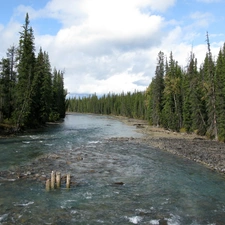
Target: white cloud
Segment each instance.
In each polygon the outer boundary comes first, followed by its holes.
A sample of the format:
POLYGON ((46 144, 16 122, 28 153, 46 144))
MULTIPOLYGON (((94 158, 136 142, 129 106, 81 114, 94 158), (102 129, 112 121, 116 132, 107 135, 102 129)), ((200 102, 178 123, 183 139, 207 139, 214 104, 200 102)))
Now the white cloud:
MULTIPOLYGON (((145 90, 154 75, 158 52, 163 51, 168 57, 172 50, 175 59, 181 64, 185 66, 187 64, 188 56, 192 48, 191 43, 199 35, 198 28, 208 26, 214 18, 211 14, 196 12, 191 14, 191 19, 189 25, 183 26, 182 22, 174 18, 167 22, 160 14, 164 12, 175 4, 175 0, 103 0, 50 0, 43 9, 34 10, 33 8, 22 5, 18 7, 16 16, 23 15, 27 12, 29 13, 32 26, 32 20, 36 21, 40 18, 52 18, 61 24, 61 26, 55 35, 41 35, 41 32, 35 31, 35 40, 37 51, 40 47, 49 53, 52 67, 63 70, 65 69, 65 85, 69 92, 84 93, 94 93, 101 94, 110 92, 119 93, 123 91, 145 90)), ((0 26, 1 34, 0 41, 8 47, 13 43, 18 43, 18 33, 21 29, 21 25, 12 23, 5 26, 0 26)), ((200 64, 203 60, 207 49, 205 45, 193 47, 200 64)), ((212 45, 213 50, 218 48, 212 45)))
MULTIPOLYGON (((98 0, 94 1, 86 0, 75 1, 84 16, 82 21, 78 24, 71 25, 63 21, 64 27, 54 36, 41 36, 36 39, 37 44, 48 50, 51 59, 54 64, 58 63, 57 67, 66 68, 66 73, 65 82, 70 92, 101 92, 109 90, 113 88, 118 91, 131 89, 133 90, 138 89, 138 85, 133 83, 137 81, 131 79, 132 75, 138 74, 138 79, 143 79, 140 74, 145 74, 146 64, 149 59, 145 54, 144 50, 156 45, 160 44, 161 29, 163 24, 163 18, 156 15, 151 15, 144 14, 140 11, 140 7, 148 6, 153 2, 156 8, 154 1, 136 0, 127 1, 127 0, 122 1, 116 0, 112 1, 98 0), (119 84, 114 80, 119 77, 125 77, 126 83, 120 79, 119 84), (128 67, 132 70, 128 73, 128 67)), ((73 11, 63 6, 61 1, 55 0, 46 5, 46 9, 52 12, 56 12, 60 19, 62 18, 59 14, 67 12, 68 19, 73 11)), ((165 5, 169 7, 174 1, 170 1, 162 6, 161 10, 165 10, 165 5)), ((159 4, 158 9, 161 9, 159 4)))
POLYGON ((19 36, 19 32, 21 29, 21 24, 18 23, 14 21, 10 21, 9 23, 4 26, 5 25, 0 24, 0 34, 1 32, 0 39, 1 46, 0 49, 0 56, 1 58, 6 56, 7 49, 11 46, 13 45, 17 45, 19 36))
POLYGON ((210 13, 195 12, 191 14, 190 17, 193 21, 194 19, 194 24, 192 26, 194 25, 196 27, 203 27, 207 28, 211 22, 212 23, 214 20, 214 16, 210 13))
POLYGON ((70 90, 74 88, 76 89, 76 93, 91 93, 106 94, 110 92, 111 93, 121 93, 123 90, 125 93, 132 90, 132 92, 138 89, 140 91, 144 91, 146 88, 146 86, 142 86, 141 88, 134 83, 139 80, 142 76, 142 74, 130 74, 129 70, 119 74, 115 74, 105 79, 99 80, 94 79, 92 76, 88 75, 88 74, 83 77, 82 82, 78 85, 75 84, 77 83, 70 83, 68 87, 69 91, 70 90))
MULTIPOLYGON (((189 43, 187 44, 180 42, 186 38, 183 28, 177 25, 180 23, 174 20, 170 21, 164 21, 164 18, 153 13, 155 10, 162 11, 173 5, 175 1, 131 0, 91 0, 73 1, 72 5, 77 6, 68 8, 59 0, 52 0, 44 10, 48 10, 52 16, 59 18, 64 27, 58 32, 56 36, 47 36, 38 38, 38 44, 48 51, 53 64, 60 68, 65 68, 66 72, 65 77, 65 82, 66 86, 70 92, 85 93, 102 93, 141 90, 148 86, 154 73, 155 69, 157 54, 161 49, 168 57, 171 50, 176 58, 180 64, 186 65, 192 47, 189 43), (167 24, 176 25, 176 27, 168 33, 161 32, 167 24), (77 10, 81 16, 76 16, 77 10), (149 10, 143 10, 144 8, 149 10)), ((198 19, 200 27, 201 21, 207 18, 208 14, 194 13, 191 17, 196 21, 198 19)))

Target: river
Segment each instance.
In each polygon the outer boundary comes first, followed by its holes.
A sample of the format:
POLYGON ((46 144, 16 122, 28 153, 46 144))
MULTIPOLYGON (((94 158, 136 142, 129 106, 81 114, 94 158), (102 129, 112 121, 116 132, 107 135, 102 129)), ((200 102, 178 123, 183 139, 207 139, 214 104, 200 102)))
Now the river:
POLYGON ((111 117, 79 114, 66 115, 64 122, 47 127, 34 132, 24 134, 0 140, 0 173, 6 171, 14 175, 19 170, 27 171, 31 166, 33 171, 43 169, 42 173, 48 174, 56 168, 71 174, 76 183, 70 189, 62 188, 49 191, 45 191, 45 184, 36 179, 13 179, 0 177, 0 224, 50 224, 54 225, 75 224, 137 224, 160 225, 225 225, 225 180, 223 176, 187 159, 183 159, 160 150, 146 145, 140 141, 143 134, 136 133, 135 127, 128 126, 111 117), (58 159, 54 162, 44 166, 39 159, 45 159, 45 155, 56 154, 58 159))

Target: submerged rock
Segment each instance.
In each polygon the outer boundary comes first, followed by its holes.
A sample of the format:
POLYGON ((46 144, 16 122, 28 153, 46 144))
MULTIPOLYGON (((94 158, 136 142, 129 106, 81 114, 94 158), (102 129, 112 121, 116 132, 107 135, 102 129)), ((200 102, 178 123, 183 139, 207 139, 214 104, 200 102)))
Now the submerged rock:
POLYGON ((118 185, 124 185, 124 183, 122 182, 116 182, 113 184, 118 185))
POLYGON ((168 225, 167 220, 163 219, 159 220, 159 225, 168 225))

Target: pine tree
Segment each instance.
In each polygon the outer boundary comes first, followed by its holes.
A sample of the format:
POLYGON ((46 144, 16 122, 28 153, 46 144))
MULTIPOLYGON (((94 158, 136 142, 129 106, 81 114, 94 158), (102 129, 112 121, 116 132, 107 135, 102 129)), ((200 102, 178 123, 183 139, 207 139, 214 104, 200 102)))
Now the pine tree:
POLYGON ((65 98, 67 93, 64 87, 63 72, 55 70, 55 77, 52 79, 51 67, 48 54, 40 49, 36 60, 35 53, 33 29, 30 25, 29 17, 26 13, 25 21, 22 32, 20 32, 19 47, 17 48, 14 46, 10 47, 7 52, 7 58, 3 58, 0 63, 0 123, 5 119, 9 122, 13 121, 16 127, 16 130, 20 130, 23 127, 30 127, 34 128, 43 124, 50 120, 56 120, 65 117, 65 112, 67 107, 67 102, 65 98))
POLYGON ((28 14, 26 14, 25 23, 23 26, 23 30, 20 34, 20 38, 18 52, 18 82, 16 86, 16 94, 17 98, 16 103, 16 109, 14 113, 14 117, 16 124, 17 130, 22 126, 32 126, 33 122, 30 116, 32 113, 32 84, 34 76, 35 60, 35 52, 33 31, 29 24, 30 23, 28 14))
POLYGON ((208 32, 207 34, 207 38, 208 52, 205 59, 204 68, 203 66, 204 71, 205 81, 204 85, 206 93, 207 98, 206 99, 207 103, 208 121, 207 135, 209 138, 213 138, 218 141, 218 135, 217 118, 216 99, 216 92, 215 67, 212 56, 210 46, 208 32))
POLYGON ((52 94, 52 103, 50 117, 50 121, 54 121, 65 117, 66 106, 66 102, 65 100, 67 93, 67 92, 64 88, 64 77, 63 79, 64 74, 62 71, 54 69, 53 74, 52 94))
POLYGON ((15 64, 15 59, 16 49, 13 45, 12 47, 8 49, 6 54, 8 58, 3 58, 0 64, 1 69, 0 70, 0 112, 0 121, 3 121, 3 119, 11 120, 12 113, 14 109, 14 101, 15 97, 14 95, 16 79, 15 64))
POLYGON ((9 61, 9 65, 10 69, 9 68, 10 78, 10 101, 8 102, 10 110, 9 118, 11 119, 12 117, 12 115, 15 109, 15 104, 17 96, 15 95, 16 79, 17 78, 16 63, 17 49, 14 45, 9 48, 8 49, 6 54, 9 61))
POLYGON ((145 104, 147 109, 146 110, 146 117, 149 122, 150 125, 153 125, 153 121, 152 117, 153 111, 153 88, 154 78, 152 78, 152 82, 149 85, 145 92, 145 104))
POLYGON ((216 103, 216 111, 218 119, 217 121, 218 123, 218 139, 221 141, 225 142, 225 98, 225 46, 224 44, 224 48, 220 50, 218 56, 216 66, 216 75, 215 73, 216 80, 215 85, 216 103))
POLYGON ((7 53, 7 58, 9 59, 10 65, 10 79, 12 82, 12 87, 11 87, 13 90, 16 82, 17 73, 16 70, 16 59, 17 53, 17 49, 14 45, 9 48, 8 49, 6 55, 7 53))
POLYGON ((163 122, 163 126, 170 129, 177 131, 182 127, 182 104, 181 100, 182 98, 181 93, 182 75, 182 71, 180 67, 177 62, 174 61, 173 56, 171 51, 168 67, 166 65, 165 85, 164 93, 163 94, 164 104, 162 112, 163 122))
POLYGON ((191 80, 191 75, 193 74, 194 56, 192 52, 191 54, 189 63, 187 67, 187 71, 183 78, 182 87, 182 94, 183 110, 182 108, 183 116, 183 128, 184 128, 186 132, 188 132, 190 131, 192 126, 191 113, 191 99, 190 101, 191 90, 190 86, 191 80))
POLYGON ((43 53, 41 48, 38 54, 35 66, 35 73, 33 82, 32 87, 32 98, 33 102, 32 107, 34 112, 32 116, 37 125, 44 124, 48 121, 50 114, 51 110, 52 94, 52 81, 51 68, 48 55, 46 52, 43 53))
POLYGON ((11 90, 10 85, 11 87, 10 72, 10 64, 9 59, 2 59, 1 63, 0 61, 1 71, 1 97, 0 95, 1 101, 0 99, 1 103, 2 120, 6 118, 9 119, 11 116, 11 108, 10 104, 11 98, 11 90))
POLYGON ((186 73, 183 78, 182 89, 183 115, 183 126, 187 132, 193 131, 198 128, 197 122, 199 120, 198 116, 199 116, 198 110, 199 112, 198 106, 199 102, 198 101, 197 95, 198 83, 197 60, 196 60, 194 55, 192 51, 191 53, 189 62, 187 66, 187 70, 186 73))
POLYGON ((164 63, 164 53, 160 51, 158 55, 158 62, 156 67, 155 76, 153 80, 152 81, 152 85, 151 89, 152 93, 151 110, 151 116, 150 114, 152 124, 158 126, 161 124, 161 113, 163 106, 163 100, 164 82, 164 70, 165 72, 164 63))

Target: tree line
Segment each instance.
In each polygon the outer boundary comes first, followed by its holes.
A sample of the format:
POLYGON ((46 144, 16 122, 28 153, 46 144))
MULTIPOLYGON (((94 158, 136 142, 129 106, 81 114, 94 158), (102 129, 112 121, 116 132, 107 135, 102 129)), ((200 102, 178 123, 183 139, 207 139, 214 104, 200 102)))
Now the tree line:
POLYGON ((20 34, 18 47, 12 46, 7 50, 6 57, 0 61, 0 123, 13 125, 17 131, 23 128, 34 128, 44 124, 49 121, 55 121, 65 117, 66 106, 66 102, 65 98, 67 93, 64 87, 64 72, 59 70, 53 69, 52 71, 48 53, 40 49, 36 57, 35 52, 35 47, 33 30, 30 25, 29 16, 30 15, 26 14, 25 21, 20 34))
POLYGON ((158 126, 175 131, 194 132, 200 135, 205 135, 209 138, 225 142, 225 44, 221 48, 216 59, 212 56, 208 33, 207 34, 207 50, 204 61, 199 67, 196 56, 191 52, 186 68, 181 67, 174 58, 172 51, 167 59, 161 50, 158 54, 157 63, 154 76, 150 84, 147 88, 145 92, 140 92, 116 94, 109 94, 98 98, 95 94, 88 97, 80 98, 75 97, 69 99, 68 106, 68 111, 88 113, 122 115, 123 116, 148 120, 151 125, 158 126))
POLYGON ((135 91, 134 93, 129 92, 125 94, 126 93, 116 94, 110 94, 110 93, 99 98, 96 94, 91 95, 87 97, 79 97, 69 98, 68 101, 68 111, 71 112, 87 113, 102 114, 108 115, 112 114, 115 115, 119 115, 127 117, 134 118, 146 119, 145 93, 143 92, 139 92, 135 91))

